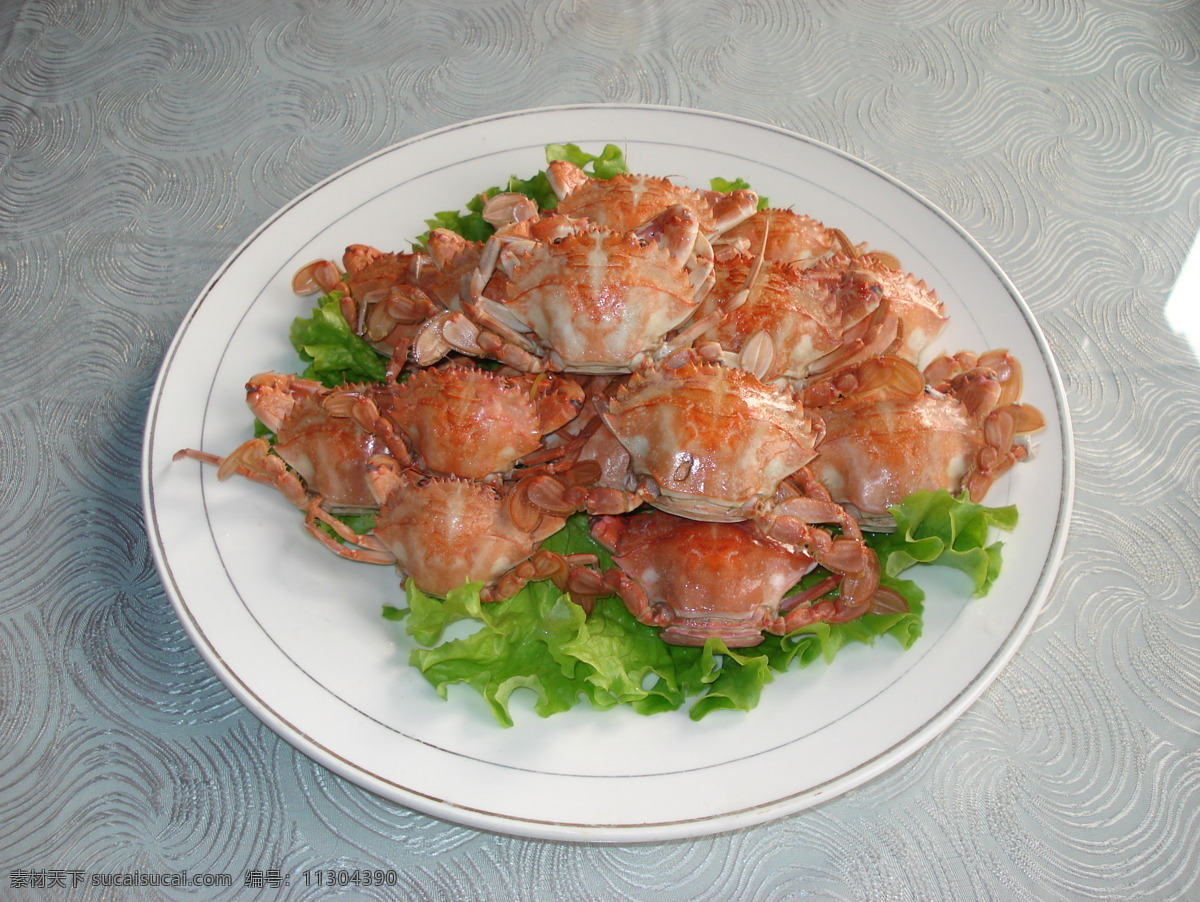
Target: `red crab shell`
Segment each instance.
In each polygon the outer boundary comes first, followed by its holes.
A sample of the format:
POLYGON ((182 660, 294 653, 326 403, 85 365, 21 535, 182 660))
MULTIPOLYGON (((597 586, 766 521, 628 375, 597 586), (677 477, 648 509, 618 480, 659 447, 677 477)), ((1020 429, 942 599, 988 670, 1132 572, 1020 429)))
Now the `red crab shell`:
POLYGON ((773 261, 763 261, 747 254, 719 254, 715 265, 716 281, 697 316, 718 313, 720 318, 698 339, 697 346, 714 340, 733 362, 758 373, 766 382, 780 377, 796 382, 829 366, 827 361, 846 356, 870 356, 886 347, 895 337, 895 324, 879 309, 883 290, 877 281, 863 273, 820 266, 810 269, 773 261))
POLYGON ((826 435, 812 469, 834 499, 851 504, 865 514, 883 514, 912 491, 944 489, 957 494, 972 463, 983 444, 983 429, 957 399, 922 394, 914 398, 881 400, 853 409, 830 409, 816 412, 825 425, 826 435))
POLYGON ((763 631, 781 635, 822 617, 821 605, 800 607, 781 615, 781 602, 788 591, 816 565, 810 557, 762 535, 750 523, 716 523, 691 520, 657 512, 597 518, 592 527, 592 537, 611 550, 618 568, 606 574, 606 580, 640 622, 662 627, 661 639, 677 645, 703 645, 708 638, 721 638, 728 647, 746 647, 761 643, 763 631))
POLYGON ((482 249, 482 243, 468 241, 448 231, 439 229, 430 234, 428 252, 398 253, 384 252, 367 245, 349 245, 343 256, 348 286, 354 298, 361 304, 374 305, 393 287, 417 289, 442 308, 458 309, 465 280, 477 265, 482 249))
POLYGON ((329 509, 357 509, 375 507, 364 477, 365 463, 372 455, 386 450, 384 442, 349 419, 334 415, 325 405, 332 391, 311 380, 269 372, 256 375, 247 383, 247 403, 253 413, 277 435, 273 450, 302 478, 309 493, 323 496, 329 509))
MULTIPOLYGON (((669 334, 690 320, 712 283, 712 262, 693 213, 676 205, 634 231, 617 231, 557 215, 535 223, 519 223, 510 231, 499 231, 489 241, 490 254, 481 265, 474 285, 481 292, 466 312, 479 326, 491 331, 510 352, 496 355, 509 364, 529 371, 552 370, 576 373, 627 373, 661 350, 669 334)), ((479 351, 464 345, 458 349, 473 353, 479 351)))
POLYGON ((898 324, 897 336, 885 353, 916 363, 922 351, 941 333, 948 319, 936 292, 922 280, 901 268, 900 262, 889 254, 878 252, 867 252, 855 254, 838 254, 829 261, 830 266, 860 273, 875 280, 881 288, 884 300, 898 324))
POLYGON ((991 352, 980 366, 973 354, 961 373, 950 375, 936 389, 925 385, 927 373, 953 372, 957 365, 954 358, 939 358, 922 374, 908 362, 894 357, 873 358, 810 387, 809 395, 830 397, 828 403, 811 406, 809 411, 824 424, 825 435, 811 468, 834 500, 856 508, 862 519, 886 518, 888 509, 915 491, 945 490, 957 495, 965 488, 978 503, 998 476, 1027 456, 1027 448, 1014 443, 1014 436, 1040 430, 1045 422, 1037 408, 1015 402, 1020 390, 1019 364, 1004 352, 991 352), (840 384, 846 390, 839 392, 831 387, 840 384))

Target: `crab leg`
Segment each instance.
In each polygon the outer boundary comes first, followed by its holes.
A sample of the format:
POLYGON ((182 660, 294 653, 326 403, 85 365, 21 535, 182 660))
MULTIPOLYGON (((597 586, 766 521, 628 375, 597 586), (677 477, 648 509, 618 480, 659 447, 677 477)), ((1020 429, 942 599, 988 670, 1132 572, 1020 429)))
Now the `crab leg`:
POLYGON ((182 449, 173 455, 173 460, 191 459, 216 466, 218 479, 223 480, 236 475, 276 488, 296 507, 303 509, 308 501, 307 492, 299 479, 278 456, 269 453, 269 447, 265 439, 250 439, 225 457, 193 449, 182 449))
POLYGON ((359 535, 349 528, 345 523, 329 514, 323 507, 321 496, 314 496, 307 506, 305 525, 308 532, 329 550, 341 557, 363 563, 394 565, 397 558, 377 539, 371 535, 359 535), (346 544, 340 543, 320 527, 324 524, 334 531, 346 544))

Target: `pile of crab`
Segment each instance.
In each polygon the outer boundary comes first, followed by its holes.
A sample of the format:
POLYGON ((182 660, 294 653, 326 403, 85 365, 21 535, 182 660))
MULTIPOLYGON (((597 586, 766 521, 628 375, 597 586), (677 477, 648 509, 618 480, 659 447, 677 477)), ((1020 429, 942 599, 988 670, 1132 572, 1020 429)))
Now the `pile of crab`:
POLYGON ((753 191, 698 191, 650 176, 591 177, 570 163, 555 162, 546 171, 560 203, 547 212, 522 195, 495 195, 483 210, 496 232, 484 243, 435 228, 424 246, 399 254, 354 244, 338 263, 318 260, 295 274, 296 292, 341 290, 341 312, 354 332, 391 359, 384 382, 330 387, 293 375, 259 374, 247 385, 249 406, 276 438, 250 440, 224 458, 188 449, 178 454, 218 464, 220 477, 238 474, 275 485, 305 513, 309 532, 337 554, 359 561, 393 565, 427 594, 443 595, 467 581, 482 581, 485 602, 509 598, 531 579, 551 579, 587 609, 598 595, 616 593, 640 622, 661 627, 664 641, 696 646, 715 636, 736 648, 813 623, 905 609, 904 599, 880 585, 879 565, 861 532, 888 528, 888 509, 913 491, 944 489, 980 501, 994 480, 1028 452, 1019 437, 1044 425, 1038 410, 1020 402, 1019 363, 1003 350, 941 357, 919 370, 918 357, 947 321, 937 295, 889 255, 852 244, 841 232, 786 209, 760 209, 753 191), (591 535, 612 553, 616 567, 601 573, 593 555, 557 555, 540 547, 578 511, 591 515, 591 535), (374 527, 362 535, 348 528, 342 514, 374 513, 374 527), (805 592, 792 591, 818 565, 830 574, 805 592))

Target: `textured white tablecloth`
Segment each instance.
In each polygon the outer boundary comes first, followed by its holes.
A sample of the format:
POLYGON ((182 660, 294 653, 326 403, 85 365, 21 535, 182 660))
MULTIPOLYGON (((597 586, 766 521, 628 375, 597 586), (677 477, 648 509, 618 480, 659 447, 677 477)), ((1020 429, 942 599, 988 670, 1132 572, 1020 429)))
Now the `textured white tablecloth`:
POLYGON ((1036 3, 995 0, 660 2, 260 2, 13 0, 0 5, 0 854, 0 898, 328 898, 301 876, 315 869, 394 868, 395 889, 342 888, 347 899, 1167 899, 1200 897, 1200 490, 1200 391, 1200 251, 1184 267, 1200 226, 1200 6, 1187 0, 1036 3), (1035 312, 1063 371, 1077 441, 1077 502, 1061 574, 1033 634, 995 684, 948 732, 901 766, 845 796, 783 821, 718 837, 623 847, 521 840, 442 823, 364 792, 296 752, 239 704, 201 661, 168 603, 148 551, 139 499, 139 450, 150 390, 165 349, 188 307, 222 260, 276 208, 347 163, 428 129, 503 110, 609 99, 690 107, 746 116, 812 136, 880 167, 943 207, 995 257, 1035 312), (93 874, 229 873, 230 888, 92 887, 93 874))

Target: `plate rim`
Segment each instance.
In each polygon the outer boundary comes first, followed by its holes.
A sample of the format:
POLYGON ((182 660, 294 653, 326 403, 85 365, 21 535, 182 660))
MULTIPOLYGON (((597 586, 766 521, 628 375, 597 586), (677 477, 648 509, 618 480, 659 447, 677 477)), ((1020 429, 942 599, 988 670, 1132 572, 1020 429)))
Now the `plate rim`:
POLYGON ((141 483, 144 517, 152 555, 167 596, 192 642, 217 677, 264 724, 316 762, 373 793, 426 814, 484 830, 529 837, 591 842, 652 842, 728 832, 798 812, 863 784, 905 761, 943 732, 974 703, 1015 655, 1049 599, 1063 556, 1073 504, 1075 459, 1073 433, 1061 373, 1040 325, 1014 283, 978 241, 935 203, 877 166, 821 141, 779 126, 729 114, 677 106, 621 103, 576 103, 507 111, 448 124, 389 145, 348 164, 292 198, 258 225, 222 262, 183 316, 163 357, 151 392, 141 454, 141 483), (275 710, 235 673, 203 634, 172 575, 158 527, 151 466, 153 443, 163 391, 173 362, 200 309, 230 268, 270 227, 301 202, 356 169, 411 145, 453 132, 526 117, 601 110, 611 113, 666 114, 701 117, 768 130, 788 139, 797 140, 847 161, 890 183, 941 219, 985 264, 1003 286, 1025 322, 1045 364, 1055 404, 1063 455, 1058 512, 1049 551, 1027 606, 989 662, 938 713, 885 750, 832 779, 784 797, 736 811, 646 824, 578 824, 499 814, 419 792, 368 771, 309 736, 275 710))

